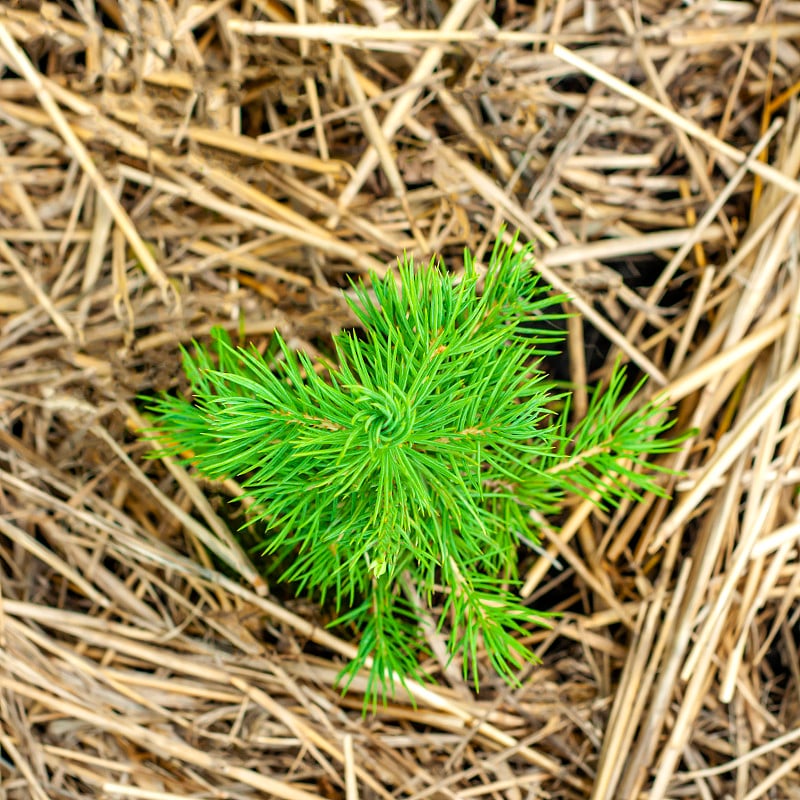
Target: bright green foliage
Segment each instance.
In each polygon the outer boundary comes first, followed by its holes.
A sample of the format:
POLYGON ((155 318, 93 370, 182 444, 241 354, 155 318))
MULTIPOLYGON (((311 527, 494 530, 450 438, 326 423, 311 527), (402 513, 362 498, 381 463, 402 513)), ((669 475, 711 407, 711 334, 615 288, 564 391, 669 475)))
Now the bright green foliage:
POLYGON ((417 272, 408 261, 399 266, 400 285, 392 276, 370 278, 373 297, 362 283, 355 287, 358 301, 352 303, 364 334, 343 333, 335 338, 336 364, 318 372, 305 354, 292 352, 277 334, 277 357, 266 360, 254 349, 234 348, 224 331, 214 331, 213 355, 199 344, 183 358, 194 396, 192 402, 165 396, 151 403, 161 440, 211 478, 235 477, 254 503, 250 524, 264 531, 262 552, 282 565, 281 578, 337 608, 339 623, 354 622, 360 631, 359 657, 347 670, 351 676, 371 658, 369 700, 390 693, 394 676, 419 675, 419 656, 426 651, 415 597, 436 608, 452 655, 463 657, 464 671, 477 679, 477 653, 481 643, 497 672, 511 681, 520 665, 534 657, 520 641, 530 626, 546 624, 546 615, 527 608, 515 592, 519 539, 536 540, 534 518, 555 513, 566 493, 590 494, 606 478, 603 501, 660 490, 646 459, 677 445, 659 438, 668 426, 663 409, 649 405, 630 411, 635 392, 624 394, 624 372, 618 369, 605 392, 595 393, 587 418, 568 429, 568 400, 541 368, 541 357, 564 336, 552 324, 560 301, 534 277, 530 249, 496 246, 483 285, 468 253, 460 282, 435 264, 417 272))

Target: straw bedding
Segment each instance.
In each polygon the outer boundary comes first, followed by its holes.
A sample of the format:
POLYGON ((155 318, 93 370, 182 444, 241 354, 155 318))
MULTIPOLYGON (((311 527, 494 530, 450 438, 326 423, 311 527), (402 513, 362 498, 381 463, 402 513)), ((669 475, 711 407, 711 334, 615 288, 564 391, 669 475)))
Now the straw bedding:
POLYGON ((510 798, 800 798, 800 573, 798 561, 800 103, 800 8, 796 2, 499 2, 351 3, 68 1, 58 3, 4 2, 0 8, 0 639, 0 798, 64 798, 510 798), (542 662, 513 690, 487 676, 477 696, 455 670, 429 665, 437 681, 362 717, 359 681, 345 698, 335 688, 335 675, 354 649, 349 631, 325 629, 325 611, 264 582, 257 559, 236 538, 235 484, 208 485, 177 464, 146 460, 138 394, 183 388, 177 346, 217 325, 262 346, 275 328, 312 355, 326 349, 330 334, 353 323, 340 294, 348 276, 388 269, 405 249, 424 262, 436 252, 456 270, 465 245, 483 259, 502 223, 538 245, 538 267, 548 282, 571 295, 568 356, 553 368, 583 386, 621 356, 674 406, 679 426, 697 434, 668 464, 685 474, 668 482, 673 497, 603 513, 578 500, 564 507, 561 532, 543 543, 547 556, 521 552, 524 592, 535 606, 564 612, 551 630, 530 634, 542 662))

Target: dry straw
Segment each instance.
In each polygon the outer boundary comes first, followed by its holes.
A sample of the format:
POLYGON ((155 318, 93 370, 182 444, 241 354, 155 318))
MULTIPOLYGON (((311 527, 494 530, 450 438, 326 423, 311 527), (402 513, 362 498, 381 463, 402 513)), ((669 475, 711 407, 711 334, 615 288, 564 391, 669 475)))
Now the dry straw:
POLYGON ((191 3, 104 2, 0 8, 0 546, 0 794, 10 800, 57 798, 307 798, 548 797, 614 799, 797 797, 800 744, 798 510, 800 117, 796 4, 774 0, 718 4, 488 3, 419 4, 191 3), (650 390, 674 401, 681 426, 698 430, 690 446, 667 463, 686 474, 669 487, 676 496, 604 514, 576 500, 538 553, 522 549, 526 597, 565 613, 552 631, 531 633, 543 662, 513 692, 488 678, 477 698, 453 670, 432 662, 440 684, 414 687, 416 708, 400 697, 374 718, 361 716, 361 678, 343 699, 332 684, 355 647, 347 631, 329 631, 318 608, 266 584, 234 533, 240 521, 224 501, 237 487, 200 484, 180 466, 143 462, 136 394, 181 386, 177 345, 219 326, 263 346, 276 328, 293 346, 324 355, 330 333, 352 323, 340 294, 344 274, 388 269, 404 248, 422 260, 439 251, 454 265, 465 245, 482 257, 503 222, 537 244, 544 278, 573 297, 565 375, 580 384, 597 377, 620 355, 651 376, 650 390))

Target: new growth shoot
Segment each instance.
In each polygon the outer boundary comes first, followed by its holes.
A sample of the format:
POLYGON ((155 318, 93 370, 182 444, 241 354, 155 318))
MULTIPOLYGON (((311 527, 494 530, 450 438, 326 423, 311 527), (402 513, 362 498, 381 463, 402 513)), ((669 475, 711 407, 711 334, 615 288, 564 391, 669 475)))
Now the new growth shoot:
POLYGON ((535 657, 522 640, 533 626, 547 624, 547 614, 527 608, 518 593, 518 559, 521 541, 536 541, 537 521, 557 513, 566 495, 600 493, 599 504, 661 491, 651 457, 674 449, 680 440, 661 438, 670 425, 663 407, 632 404, 642 384, 626 393, 623 368, 616 369, 606 387, 593 393, 586 416, 570 427, 569 397, 545 372, 542 361, 565 336, 554 324, 563 300, 536 279, 531 249, 496 244, 483 281, 468 252, 460 280, 435 263, 418 270, 408 259, 399 264, 398 280, 391 274, 354 285, 357 300, 349 301, 362 327, 361 337, 346 331, 334 337, 336 364, 316 368, 305 354, 292 351, 277 332, 275 357, 235 346, 221 329, 214 330, 210 349, 198 343, 182 355, 193 398, 165 396, 150 402, 160 441, 211 479, 235 478, 253 502, 248 522, 263 537, 259 550, 271 565, 280 564, 280 579, 336 609, 336 624, 351 624, 359 630, 358 657, 344 670, 349 681, 363 666, 369 666, 368 702, 391 694, 395 680, 420 676, 420 659, 428 654, 423 621, 434 617, 448 644, 449 657, 461 659, 465 676, 478 680, 479 655, 484 651, 495 671, 513 683, 521 666, 535 657))

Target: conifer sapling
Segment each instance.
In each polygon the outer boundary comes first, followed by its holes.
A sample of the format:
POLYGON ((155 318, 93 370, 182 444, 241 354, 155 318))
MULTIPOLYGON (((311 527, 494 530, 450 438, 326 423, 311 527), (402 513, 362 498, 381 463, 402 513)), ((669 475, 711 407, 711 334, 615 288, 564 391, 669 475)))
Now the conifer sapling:
POLYGON ((399 264, 399 283, 391 273, 354 285, 356 300, 350 302, 363 330, 334 336, 336 363, 317 370, 305 354, 292 351, 277 332, 275 354, 264 358, 256 349, 235 347, 221 329, 213 331, 211 351, 199 343, 183 355, 193 399, 164 396, 150 402, 160 441, 211 479, 235 478, 253 503, 248 522, 264 536, 260 551, 296 589, 334 607, 340 624, 353 623, 360 632, 358 656, 345 670, 350 677, 369 664, 368 701, 391 693, 395 678, 420 677, 419 658, 427 652, 421 622, 433 608, 450 650, 477 683, 479 647, 499 674, 513 682, 520 665, 535 658, 521 640, 532 626, 546 624, 547 614, 528 609, 516 591, 520 542, 536 540, 537 521, 555 513, 566 494, 588 495, 599 490, 601 503, 661 490, 649 457, 675 449, 679 440, 660 438, 669 425, 664 408, 649 403, 630 410, 641 384, 626 393, 624 369, 615 370, 606 388, 594 392, 586 417, 569 427, 569 398, 543 370, 542 359, 564 336, 554 324, 562 300, 536 279, 531 248, 497 243, 483 281, 468 251, 460 280, 435 263, 417 271, 409 259, 399 264))

